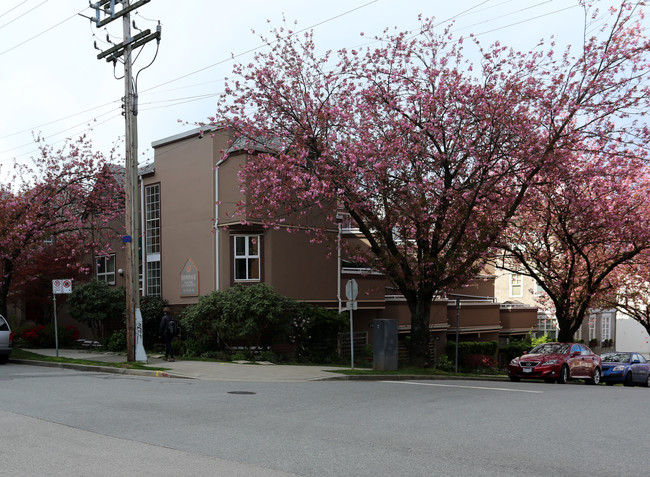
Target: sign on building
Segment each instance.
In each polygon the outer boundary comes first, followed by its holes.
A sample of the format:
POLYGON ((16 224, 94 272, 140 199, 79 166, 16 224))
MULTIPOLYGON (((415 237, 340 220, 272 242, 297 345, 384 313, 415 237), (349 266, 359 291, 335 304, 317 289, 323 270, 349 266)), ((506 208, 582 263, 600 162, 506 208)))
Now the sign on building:
POLYGON ((199 295, 199 274, 197 269, 191 260, 192 259, 188 259, 180 274, 180 297, 194 297, 199 295))

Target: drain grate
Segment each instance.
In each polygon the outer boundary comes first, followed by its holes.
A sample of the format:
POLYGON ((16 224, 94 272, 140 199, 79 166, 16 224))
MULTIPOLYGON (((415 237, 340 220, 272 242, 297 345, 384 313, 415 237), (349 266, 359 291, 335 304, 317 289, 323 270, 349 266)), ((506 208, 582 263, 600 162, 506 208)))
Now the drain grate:
POLYGON ((245 391, 229 391, 228 394, 245 395, 253 395, 257 394, 255 392, 245 391))

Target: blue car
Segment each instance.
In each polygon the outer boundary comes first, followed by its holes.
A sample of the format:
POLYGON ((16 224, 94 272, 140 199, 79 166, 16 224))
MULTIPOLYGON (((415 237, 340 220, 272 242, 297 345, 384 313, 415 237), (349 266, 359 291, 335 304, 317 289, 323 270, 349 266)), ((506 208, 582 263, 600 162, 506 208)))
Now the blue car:
POLYGON ((622 383, 626 386, 640 385, 646 387, 650 387, 650 364, 640 353, 632 352, 609 352, 601 355, 602 369, 602 381, 609 385, 613 385, 617 383, 622 383))

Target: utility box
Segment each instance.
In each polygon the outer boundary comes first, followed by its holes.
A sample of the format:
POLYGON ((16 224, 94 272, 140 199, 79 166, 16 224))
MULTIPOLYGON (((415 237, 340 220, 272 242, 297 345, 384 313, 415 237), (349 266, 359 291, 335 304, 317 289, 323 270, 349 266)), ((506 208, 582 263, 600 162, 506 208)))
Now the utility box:
POLYGON ((381 371, 390 371, 398 369, 398 321, 393 319, 381 319, 373 321, 373 369, 381 371))

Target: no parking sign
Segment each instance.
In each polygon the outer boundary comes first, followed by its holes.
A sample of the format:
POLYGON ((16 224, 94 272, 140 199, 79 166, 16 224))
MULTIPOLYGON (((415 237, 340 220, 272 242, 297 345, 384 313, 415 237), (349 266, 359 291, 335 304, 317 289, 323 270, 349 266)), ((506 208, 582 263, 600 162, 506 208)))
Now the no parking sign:
POLYGON ((70 294, 72 291, 72 279, 56 279, 52 281, 53 289, 53 294, 70 294))

